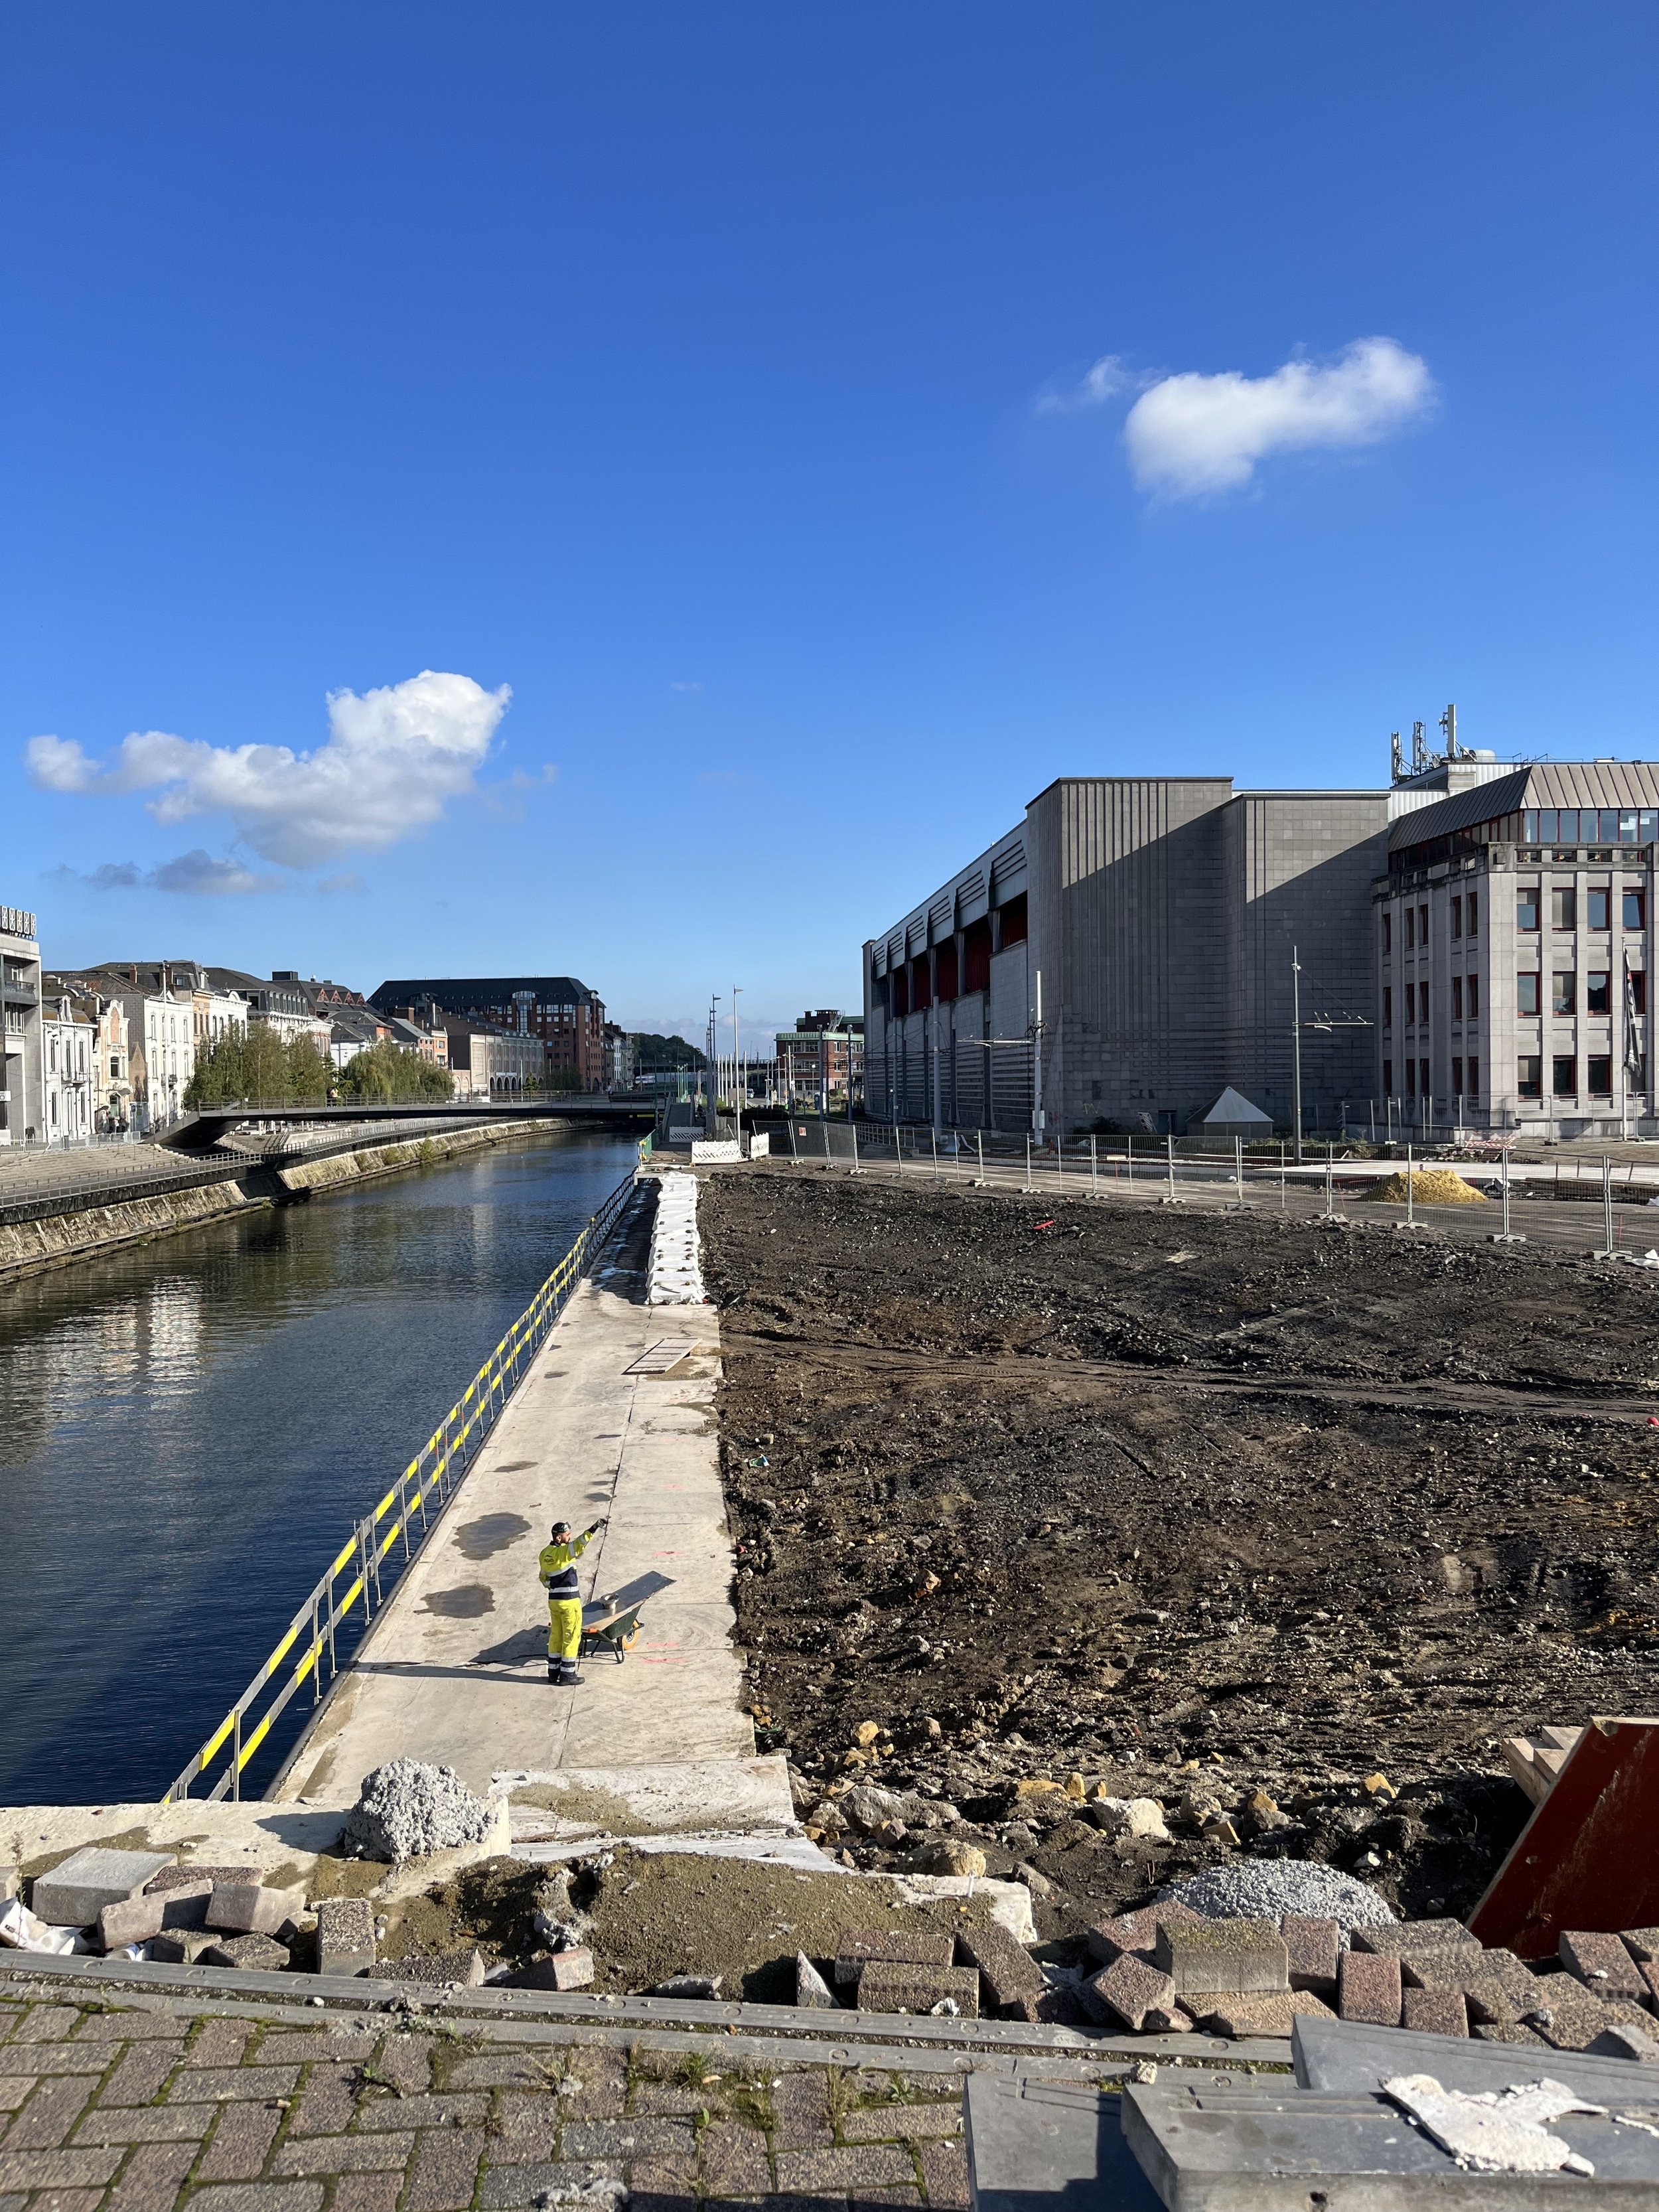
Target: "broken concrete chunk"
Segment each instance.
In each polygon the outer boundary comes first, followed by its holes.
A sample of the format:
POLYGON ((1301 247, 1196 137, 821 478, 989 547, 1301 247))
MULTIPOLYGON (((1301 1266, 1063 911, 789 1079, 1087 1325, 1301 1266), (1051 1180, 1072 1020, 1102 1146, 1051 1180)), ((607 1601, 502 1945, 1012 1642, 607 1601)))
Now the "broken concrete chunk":
POLYGON ((1566 1973, 1540 1978, 1534 2009, 1524 2016, 1526 2025, 1532 2027, 1554 2048, 1570 2051, 1585 2051, 1605 2028, 1619 2025, 1633 2026, 1644 2033, 1653 2016, 1622 1999, 1600 1997, 1566 1973))
POLYGON ((1171 1975, 1132 1954, 1126 1953, 1078 1986, 1077 1994, 1088 2013, 1108 2024, 1119 2023, 1139 2033, 1150 2010, 1166 2011, 1174 2005, 1176 1991, 1171 1975))
POLYGON ((321 1974, 356 1977, 373 1972, 376 1960, 375 1916, 373 1905, 367 1898, 338 1897, 319 1899, 316 1905, 317 1971, 321 1974))
POLYGON ((1034 1999, 1042 1993, 1045 1984, 1042 1971, 1025 1948, 999 1924, 992 1921, 981 1926, 960 1929, 955 1940, 960 1963, 977 1969, 981 1977, 982 2002, 998 2011, 1026 1996, 1034 1999))
POLYGON ((390 1760, 365 1777, 357 1805, 347 1819, 341 1847, 347 1855, 396 1862, 484 1842, 497 1820, 497 1802, 477 1798, 451 1768, 402 1758, 390 1760))
POLYGON ((648 1993, 658 1996, 687 2000, 710 2002, 717 2000, 720 1994, 723 1977, 720 1976, 702 1976, 682 1973, 670 1977, 653 1986, 648 1993))
POLYGON ((514 1987, 563 1991, 591 1987, 594 1977, 594 1963, 591 1949, 586 1946, 573 1946, 544 1959, 534 1960, 510 1978, 514 1987))
POLYGON ((82 1928, 94 1925, 105 1906, 134 1899, 161 1869, 173 1863, 173 1855, 89 1847, 76 1850, 50 1872, 34 1878, 29 1905, 37 1917, 53 1925, 82 1928))
POLYGON ((1559 1955, 1569 1972, 1598 1995, 1625 1997, 1639 2003, 1647 1996, 1647 1985, 1636 1963, 1620 1936, 1587 1931, 1563 1932, 1558 1946, 1559 1955))
POLYGON ((247 1972, 276 1972, 286 1970, 291 1963, 288 1948, 268 1935, 255 1933, 219 1936, 198 1954, 201 1963, 247 1972))
POLYGON ((1162 1806, 1158 1801, 1146 1797, 1127 1799, 1108 1796, 1091 1801, 1085 1808, 1085 1817, 1100 1831, 1110 1836, 1132 1839, 1170 1840, 1162 1806))
POLYGON ((1185 2009, 1178 2001, 1171 2000, 1169 2005, 1150 2007, 1143 2017, 1142 2033, 1151 2035, 1194 2033, 1197 2025, 1194 2016, 1185 2009))
POLYGON ((1547 2048, 1541 2036, 1521 2023, 1480 2022, 1473 2027, 1472 2035, 1475 2040, 1521 2046, 1528 2045, 1540 2050, 1547 2048))
POLYGON ((208 1949, 215 1948, 216 1940, 206 1929, 165 1929, 142 1947, 147 1960, 162 1963, 196 1963, 208 1949))
POLYGON ((1468 2021, 1465 1996, 1462 1991, 1431 1990, 1407 1987, 1402 1990, 1402 2027, 1408 2030, 1468 2039, 1468 2021))
POLYGON ((1339 1969, 1339 2012, 1340 2019, 1393 2027, 1400 2025, 1402 2006, 1401 1966, 1397 1956, 1350 1950, 1341 1955, 1339 1969))
POLYGON ((1340 1946, 1340 1930, 1336 1920, 1285 1913, 1280 1920, 1280 1932, 1286 1947, 1290 1984, 1292 1990, 1310 1990, 1325 1997, 1334 1994, 1340 1946))
POLYGON ((1227 1919, 1172 1922, 1165 1918, 1158 1924, 1155 1957, 1157 1966, 1170 1975, 1176 1995, 1186 1991, 1231 1992, 1279 1990, 1288 1989, 1288 1950, 1275 1923, 1267 1920, 1227 1919))
POLYGON ((18 1897, 21 1893, 21 1880, 19 1869, 15 1865, 0 1865, 0 1904, 18 1897))
POLYGON ((1588 2047, 1588 2055, 1629 2059, 1650 2064, 1659 2064, 1659 2042, 1641 2030, 1623 2023, 1603 2029, 1588 2047))
POLYGON ((944 1968, 952 1964, 955 1954, 955 1936, 950 1932, 929 1928, 925 1929, 859 1931, 842 1939, 835 1963, 835 1978, 838 1984, 858 1981, 864 1964, 872 1960, 925 1967, 944 1968))
POLYGON ((984 1877, 988 1864, 985 1851, 975 1845, 945 1837, 930 1842, 915 1854, 915 1863, 919 1872, 934 1875, 984 1877))
POLYGON ((805 1954, 796 1954, 796 1984, 795 2002, 798 2007, 814 2009, 840 2009, 837 1999, 818 1969, 805 1954))
POLYGON ((914 2014, 952 2014, 963 2018, 977 2018, 979 1978, 976 1968, 927 1967, 872 1959, 864 1964, 858 1983, 857 2002, 859 2010, 914 2014))
POLYGON ((382 1960, 376 1965, 374 1979, 442 1985, 479 1986, 484 1980, 485 1960, 477 1946, 434 1954, 417 1954, 397 1960, 382 1960))
POLYGON ((1634 1959, 1639 1961, 1649 1961, 1659 1957, 1659 1928, 1647 1927, 1620 1931, 1620 1939, 1634 1959))
POLYGON ((211 1893, 211 1884, 203 1881, 186 1887, 181 1886, 162 1890, 150 1888, 140 1895, 105 1907, 99 1916, 100 1941, 106 1954, 135 1943, 145 1943, 166 1929, 179 1928, 200 1929, 205 1926, 205 1916, 211 1893))
POLYGON ((291 1893, 269 1889, 255 1882, 216 1883, 207 1904, 204 1924, 212 1929, 247 1934, 273 1935, 289 1920, 296 1899, 291 1893))

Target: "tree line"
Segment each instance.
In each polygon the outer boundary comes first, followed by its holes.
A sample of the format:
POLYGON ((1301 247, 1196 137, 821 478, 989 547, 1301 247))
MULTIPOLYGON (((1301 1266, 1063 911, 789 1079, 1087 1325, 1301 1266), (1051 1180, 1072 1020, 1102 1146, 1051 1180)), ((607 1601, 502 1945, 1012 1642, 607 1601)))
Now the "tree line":
POLYGON ((447 1101, 453 1095, 450 1073, 383 1038, 362 1051, 339 1070, 309 1036, 283 1035, 263 1024, 229 1030, 198 1055, 183 1100, 187 1109, 231 1104, 302 1105, 356 1102, 389 1103, 447 1101))

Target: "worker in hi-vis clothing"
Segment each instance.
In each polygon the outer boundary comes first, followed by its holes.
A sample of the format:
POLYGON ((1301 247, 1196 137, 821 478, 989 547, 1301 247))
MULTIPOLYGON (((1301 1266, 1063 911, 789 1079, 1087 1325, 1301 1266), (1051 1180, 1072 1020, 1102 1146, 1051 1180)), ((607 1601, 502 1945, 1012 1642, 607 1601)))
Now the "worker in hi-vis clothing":
POLYGON ((584 1678, 576 1672, 583 1619, 575 1564, 595 1534, 607 1524, 601 1518, 573 1540, 569 1523, 561 1520, 551 1525, 551 1540, 539 1555, 539 1579, 548 1592, 550 1620, 548 1653, 548 1680, 564 1686, 580 1686, 584 1678))

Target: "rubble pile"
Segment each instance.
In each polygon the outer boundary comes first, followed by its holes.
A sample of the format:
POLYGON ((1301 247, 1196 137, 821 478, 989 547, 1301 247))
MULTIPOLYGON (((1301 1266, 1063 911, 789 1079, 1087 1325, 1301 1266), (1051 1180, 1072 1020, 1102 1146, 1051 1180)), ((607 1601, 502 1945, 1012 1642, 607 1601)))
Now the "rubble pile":
POLYGON ((400 1863, 407 1859, 480 1843, 487 1837, 496 1817, 495 1807, 470 1791, 452 1769, 400 1757, 387 1762, 365 1776, 357 1805, 348 1818, 342 1844, 346 1855, 400 1863))

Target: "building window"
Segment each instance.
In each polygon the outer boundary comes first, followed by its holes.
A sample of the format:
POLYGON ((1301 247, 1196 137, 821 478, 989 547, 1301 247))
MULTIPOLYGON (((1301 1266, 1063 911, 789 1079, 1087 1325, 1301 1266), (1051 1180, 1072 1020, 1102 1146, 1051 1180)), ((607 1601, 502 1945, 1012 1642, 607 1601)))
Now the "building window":
POLYGON ((1026 939, 1028 932, 1027 896, 1023 892, 1007 902, 998 909, 1000 923, 1000 945, 1003 949, 1026 939))
POLYGON ((1525 1018, 1538 1018, 1540 1012, 1540 975, 1534 971, 1519 971, 1516 976, 1516 1012, 1518 1016, 1525 1018))
POLYGON ((1455 940, 1462 939, 1462 896, 1455 894, 1450 900, 1450 938, 1455 940))
POLYGON ((1587 893, 1587 927, 1591 931, 1605 931, 1610 927, 1611 892, 1607 887, 1591 887, 1587 893))
POLYGON ((1519 1055, 1516 1063, 1518 1095, 1523 1097, 1541 1097, 1541 1057, 1538 1055, 1519 1055))
POLYGON ((1626 977, 1629 1011, 1637 1015, 1646 1015, 1646 977, 1644 970, 1627 970, 1626 977))
POLYGON ((1463 1094, 1463 1061, 1461 1056, 1454 1055, 1452 1060, 1452 1085, 1454 1095, 1461 1098, 1463 1094))
POLYGON ((1382 1085, 1385 1097, 1394 1096, 1394 1073, 1392 1059, 1385 1058, 1382 1062, 1382 1085))
POLYGON ((1524 933, 1538 932, 1540 926, 1539 890, 1537 886, 1522 886, 1517 889, 1516 927, 1518 931, 1524 933))
POLYGON ((1467 979, 1467 993, 1468 1017, 1472 1021, 1479 1018, 1480 1008, 1480 979, 1477 974, 1471 973, 1467 979))
POLYGON ((1463 1016, 1463 977, 1455 975, 1451 980, 1451 1018, 1454 1022, 1462 1022, 1463 1016))
POLYGON ((1392 948, 1392 914, 1385 909, 1382 915, 1382 952, 1384 956, 1390 955, 1392 948))
POLYGON ((1416 1061, 1409 1057, 1405 1063, 1407 1095, 1413 1097, 1416 1096, 1416 1061))
POLYGON ((1385 1030, 1392 1030, 1392 988, 1385 985, 1382 989, 1382 1025, 1385 1030))
POLYGON ((1575 972, 1569 971, 1554 971, 1552 982, 1552 1014, 1557 1017, 1571 1017, 1575 1012, 1575 972))
POLYGON ((1467 909, 1468 933, 1471 938, 1479 935, 1479 894, 1471 891, 1467 896, 1467 909))
POLYGON ((1404 987, 1405 992, 1406 1024, 1408 1027, 1413 1024, 1415 1020, 1415 983, 1408 981, 1404 987))
POLYGON ((1557 1098, 1572 1098, 1577 1093, 1576 1060, 1573 1055, 1555 1055, 1553 1063, 1553 1092, 1557 1098))
POLYGON ((1468 1096, 1478 1097, 1480 1091, 1480 1061, 1478 1056, 1471 1056, 1468 1062, 1468 1096))
POLYGON ((1419 1094, 1425 1099, 1431 1096, 1431 1064, 1428 1059, 1423 1058, 1419 1062, 1419 1094))
POLYGON ((953 939, 940 945, 936 955, 936 974, 937 994, 941 1004, 954 1001, 958 995, 958 963, 957 945, 953 939))
POLYGON ((1429 945, 1429 908, 1425 903, 1418 908, 1418 927, 1419 946, 1425 951, 1429 945))
POLYGON ((1586 1013, 1589 1015, 1605 1015, 1610 1012, 1610 973, 1607 971, 1588 971, 1586 977, 1586 1013))
POLYGON ((1623 926, 1626 930, 1641 931, 1645 928, 1645 891, 1643 888, 1626 885, 1623 894, 1623 926))
POLYGON ((1613 1062, 1611 1055, 1589 1055, 1587 1062, 1589 1094, 1593 1097, 1610 1097, 1613 1091, 1613 1062))
POLYGON ((1577 927, 1577 910, 1576 890, 1573 887, 1559 885, 1552 890, 1552 910, 1553 927, 1557 931, 1571 931, 1577 927))
POLYGON ((1415 943, 1415 911, 1410 905, 1404 908, 1405 924, 1405 948, 1408 951, 1413 949, 1415 943))

